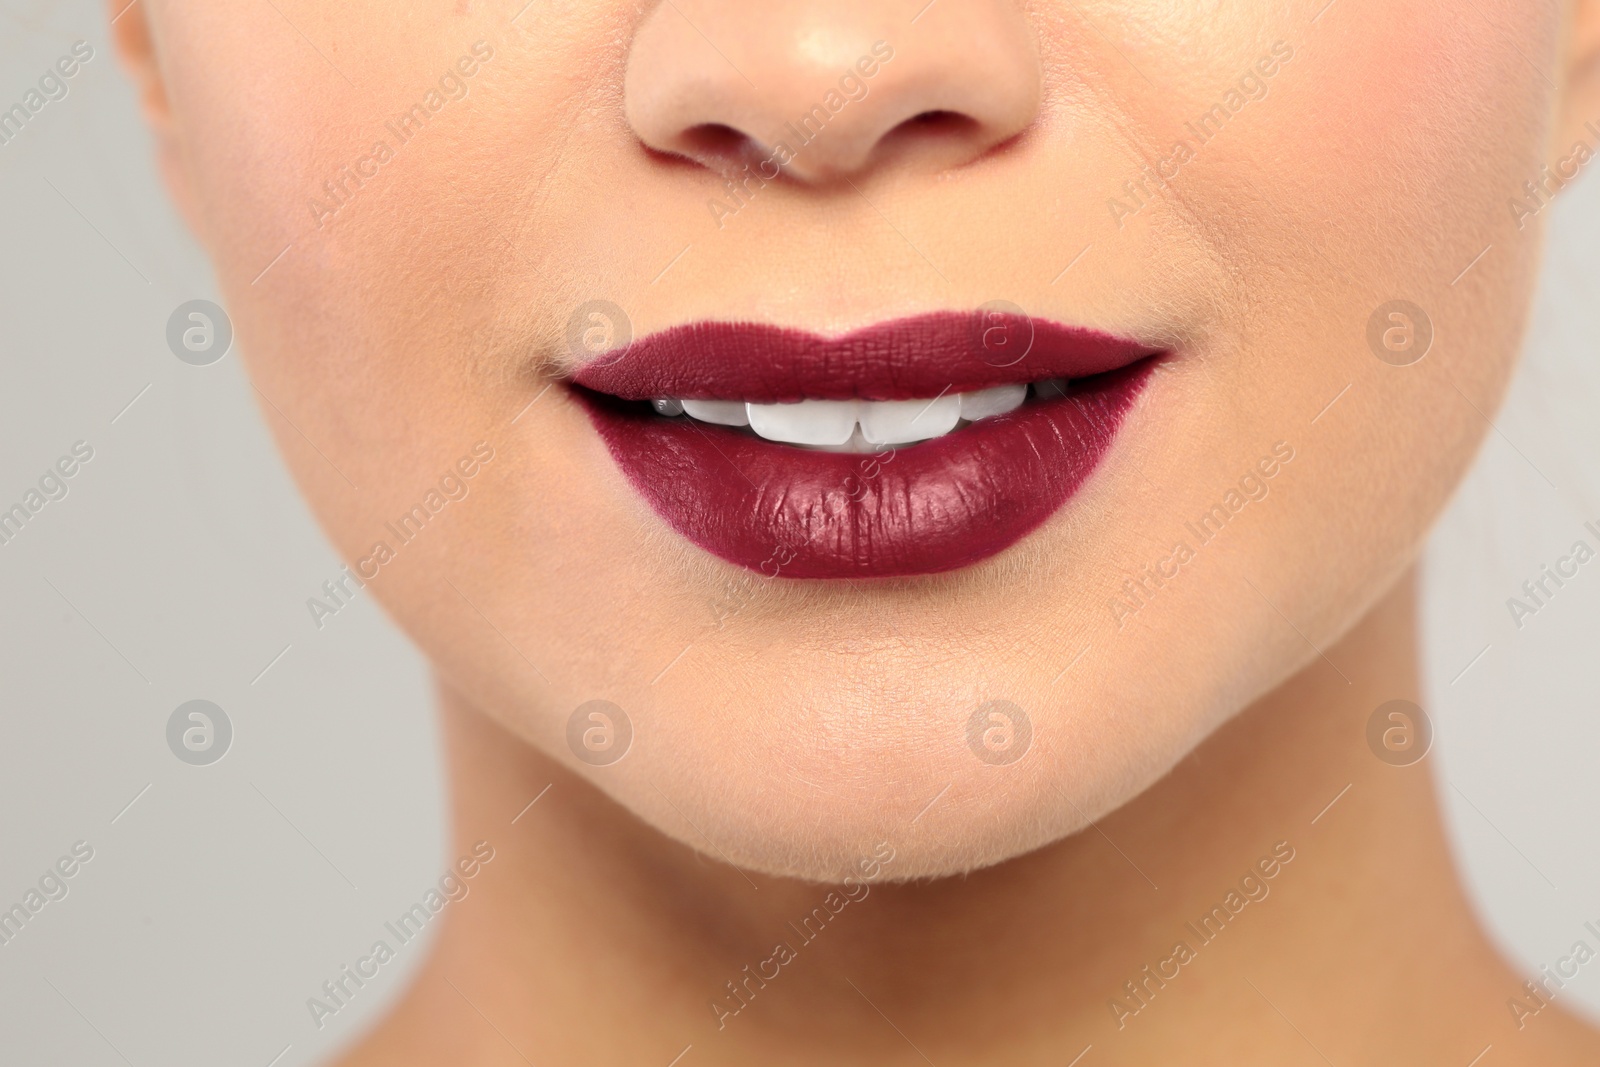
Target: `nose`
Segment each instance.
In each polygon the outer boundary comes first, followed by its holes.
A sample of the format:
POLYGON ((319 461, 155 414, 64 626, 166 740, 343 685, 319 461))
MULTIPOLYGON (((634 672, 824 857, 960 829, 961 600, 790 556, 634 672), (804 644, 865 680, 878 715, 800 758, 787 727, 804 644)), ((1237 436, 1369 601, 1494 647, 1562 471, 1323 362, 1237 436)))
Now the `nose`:
POLYGON ((625 114, 640 142, 656 151, 686 157, 724 175, 751 164, 770 180, 781 170, 795 180, 820 185, 890 165, 941 171, 970 162, 1025 130, 1036 119, 1041 95, 1041 71, 1033 34, 1016 0, 937 0, 916 14, 915 3, 853 0, 663 0, 639 23, 629 52, 624 89, 625 114))

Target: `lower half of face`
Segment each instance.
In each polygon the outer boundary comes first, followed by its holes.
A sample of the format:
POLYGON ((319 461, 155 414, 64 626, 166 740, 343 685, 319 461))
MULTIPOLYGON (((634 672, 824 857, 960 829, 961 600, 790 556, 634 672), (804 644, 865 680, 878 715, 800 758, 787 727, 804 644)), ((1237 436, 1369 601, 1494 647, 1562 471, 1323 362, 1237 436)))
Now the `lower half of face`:
MULTIPOLYGON (((919 118, 863 159, 829 152, 826 124, 798 105, 787 162, 756 137, 751 179, 647 148, 630 119, 630 49, 643 40, 632 4, 510 19, 463 3, 403 26, 361 3, 303 27, 327 59, 263 16, 165 11, 157 17, 192 185, 251 371, 291 466, 350 565, 464 697, 667 833, 747 867, 837 879, 888 840, 900 877, 946 873, 1004 859, 1071 831, 1139 792, 1225 719, 1315 656, 1400 575, 1480 438, 1515 353, 1537 249, 1506 201, 1538 176, 1552 104, 1545 81, 1505 41, 1552 63, 1559 21, 1551 5, 1479 4, 1472 19, 1425 0, 1251 3, 1208 12, 1107 1, 994 6, 1038 71, 1034 112, 1015 135, 963 158, 960 123, 919 118)), ((959 78, 942 4, 914 22, 894 5, 851 4, 824 34, 807 31, 803 4, 774 9, 797 23, 773 44, 707 0, 691 16, 775 117, 784 40, 832 50, 812 93, 839 135, 900 68, 959 78)))

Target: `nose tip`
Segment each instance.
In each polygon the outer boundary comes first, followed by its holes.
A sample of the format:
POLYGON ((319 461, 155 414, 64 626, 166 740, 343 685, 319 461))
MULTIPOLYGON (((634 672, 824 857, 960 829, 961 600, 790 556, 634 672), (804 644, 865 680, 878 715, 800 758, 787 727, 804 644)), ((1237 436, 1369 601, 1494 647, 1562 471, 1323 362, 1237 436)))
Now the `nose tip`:
POLYGON ((752 165, 770 180, 780 170, 803 183, 821 184, 889 166, 941 170, 966 164, 1026 129, 1036 118, 1041 94, 1041 72, 1032 32, 1014 0, 945 0, 908 23, 903 6, 864 0, 766 0, 702 0, 694 5, 665 0, 640 22, 630 50, 624 88, 625 113, 639 141, 656 151, 686 157, 722 174, 752 165))

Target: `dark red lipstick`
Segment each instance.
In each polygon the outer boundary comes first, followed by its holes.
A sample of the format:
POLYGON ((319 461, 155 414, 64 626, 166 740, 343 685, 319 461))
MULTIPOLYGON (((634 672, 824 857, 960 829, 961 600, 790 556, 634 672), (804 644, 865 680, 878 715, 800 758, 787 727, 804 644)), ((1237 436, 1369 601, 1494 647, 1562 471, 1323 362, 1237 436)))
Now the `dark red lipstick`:
POLYGON ((679 326, 639 339, 626 348, 608 353, 577 372, 577 384, 623 399, 650 400, 659 397, 744 400, 760 403, 821 399, 895 400, 966 392, 1000 384, 1057 378, 1076 379, 1118 369, 1157 352, 1153 348, 1098 332, 1019 315, 983 312, 932 314, 885 322, 834 338, 782 327, 746 323, 704 322, 679 326))
POLYGON ((588 364, 575 375, 577 391, 617 465, 657 514, 687 539, 729 562, 778 578, 879 578, 944 572, 979 562, 1014 544, 1059 510, 1095 469, 1144 384, 1160 350, 1097 332, 1013 314, 977 312, 935 314, 895 320, 835 338, 760 324, 696 323, 650 335, 588 364), (804 400, 902 400, 970 393, 1002 384, 1054 382, 1012 411, 964 424, 935 439, 859 452, 821 451, 756 437, 750 430, 658 415, 646 401, 656 398, 788 403, 804 400))

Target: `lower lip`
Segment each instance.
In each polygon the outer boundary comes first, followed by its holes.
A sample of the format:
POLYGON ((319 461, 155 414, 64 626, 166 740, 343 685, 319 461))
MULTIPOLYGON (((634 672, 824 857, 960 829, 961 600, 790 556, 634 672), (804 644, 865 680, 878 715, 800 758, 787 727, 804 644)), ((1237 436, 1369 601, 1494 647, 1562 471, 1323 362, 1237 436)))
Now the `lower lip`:
POLYGON ((934 440, 861 454, 813 451, 764 440, 740 430, 650 414, 648 408, 577 389, 599 434, 632 486, 673 529, 699 547, 731 563, 773 577, 816 579, 888 578, 938 573, 973 565, 1007 549, 1044 523, 1082 487, 1110 446, 1124 418, 1148 380, 1152 359, 1121 370, 1072 381, 1068 397, 1029 402, 1011 413, 980 420, 934 440))

